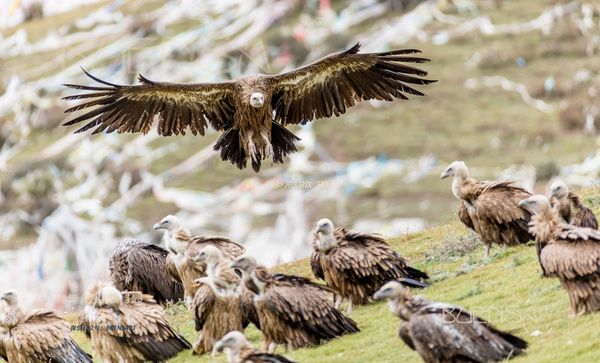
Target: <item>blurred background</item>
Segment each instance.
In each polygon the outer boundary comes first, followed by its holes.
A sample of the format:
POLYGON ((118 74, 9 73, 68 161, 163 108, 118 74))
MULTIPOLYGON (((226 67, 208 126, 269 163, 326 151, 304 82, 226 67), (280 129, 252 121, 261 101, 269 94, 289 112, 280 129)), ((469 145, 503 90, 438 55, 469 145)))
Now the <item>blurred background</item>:
POLYGON ((451 181, 439 179, 440 172, 454 160, 465 160, 476 180, 513 179, 534 192, 544 193, 549 180, 561 176, 571 188, 595 185, 600 167, 598 125, 600 118, 600 4, 591 1, 413 0, 292 0, 288 1, 226 0, 118 1, 0 0, 0 289, 19 288, 26 306, 68 309, 77 305, 82 291, 95 280, 108 278, 108 258, 115 244, 127 237, 160 244, 161 234, 152 231, 152 226, 169 213, 178 215, 195 235, 223 235, 245 245, 263 263, 271 265, 307 256, 311 251, 311 230, 319 218, 329 217, 339 226, 394 236, 454 220, 457 202, 451 192, 451 181), (249 74, 284 72, 351 46, 360 41, 363 52, 378 52, 400 48, 419 48, 431 62, 421 65, 437 83, 419 89, 428 95, 405 101, 360 103, 341 117, 319 120, 302 127, 290 127, 301 139, 298 149, 283 165, 264 163, 261 173, 239 169, 221 159, 211 148, 219 135, 159 137, 153 129, 148 135, 80 134, 60 125, 72 117, 62 112, 76 103, 60 99, 78 92, 60 84, 95 84, 81 72, 82 67, 101 79, 118 84, 134 84, 139 73, 154 81, 189 82, 215 82, 249 74))

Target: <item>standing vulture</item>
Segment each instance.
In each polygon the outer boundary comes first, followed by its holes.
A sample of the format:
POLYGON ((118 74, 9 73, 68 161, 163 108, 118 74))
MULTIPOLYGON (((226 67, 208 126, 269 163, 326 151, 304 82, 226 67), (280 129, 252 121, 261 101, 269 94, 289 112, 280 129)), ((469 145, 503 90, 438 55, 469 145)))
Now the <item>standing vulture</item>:
POLYGON ((190 343, 170 326, 163 308, 153 300, 150 296, 135 292, 126 292, 122 293, 110 284, 102 282, 92 285, 84 295, 85 306, 79 317, 79 324, 85 332, 86 337, 91 340, 92 350, 95 356, 107 362, 124 362, 133 363, 149 361, 166 361, 180 352, 191 348, 190 343))
POLYGON ((571 224, 580 227, 589 227, 594 229, 598 229, 598 221, 592 210, 584 205, 577 194, 569 191, 568 188, 564 182, 557 180, 551 184, 551 200, 552 206, 556 208, 560 216, 565 223, 571 224))
POLYGON ((429 277, 423 272, 408 266, 403 258, 391 249, 384 239, 376 236, 351 231, 347 231, 343 228, 334 228, 333 222, 328 219, 320 219, 314 232, 315 238, 313 242, 314 251, 310 259, 312 271, 315 277, 323 279, 327 285, 338 292, 334 306, 339 309, 343 297, 349 300, 348 312, 352 311, 353 304, 367 304, 370 298, 382 285, 388 281, 400 278, 410 278, 407 283, 415 287, 427 287, 428 285, 418 281, 429 277))
POLYGON ((461 161, 454 161, 441 175, 442 179, 453 176, 452 192, 460 201, 458 208, 458 216, 462 223, 479 234, 485 245, 485 257, 489 256, 490 247, 494 242, 503 246, 514 246, 526 243, 533 239, 528 230, 527 224, 532 216, 529 212, 518 207, 519 201, 532 195, 527 190, 515 186, 509 181, 490 182, 482 181, 477 181, 469 177, 467 166, 461 161))
POLYGON ((227 348, 226 352, 229 363, 294 363, 296 362, 280 355, 267 353, 256 350, 241 331, 231 331, 215 344, 215 351, 221 352, 227 348))
POLYGON ((173 280, 167 270, 166 266, 166 262, 168 251, 157 245, 146 243, 132 239, 125 239, 118 244, 113 251, 109 261, 110 276, 111 280, 117 289, 123 291, 139 291, 153 296, 154 300, 161 304, 171 301, 175 302, 183 298, 183 285, 179 282, 173 280))
POLYGON ((176 281, 180 281, 183 285, 186 304, 189 308, 196 291, 193 281, 198 278, 206 276, 205 269, 207 265, 203 262, 194 262, 195 258, 199 253, 201 249, 208 245, 212 245, 219 249, 224 257, 231 260, 245 253, 244 247, 223 237, 212 237, 192 236, 188 230, 184 228, 177 217, 170 215, 154 225, 154 230, 164 229, 165 231, 163 238, 169 254, 166 261, 168 271, 176 281))
POLYGON ((229 161, 241 169, 245 168, 247 161, 251 159, 253 170, 259 171, 262 159, 270 157, 272 162, 283 162, 283 157, 297 150, 294 143, 298 138, 285 128, 288 124, 305 124, 311 120, 340 115, 360 101, 373 99, 392 101, 394 97, 407 100, 406 94, 424 96, 410 85, 425 85, 436 81, 419 78, 415 76, 426 76, 428 72, 404 63, 423 63, 429 60, 411 55, 420 51, 413 49, 394 50, 381 53, 359 53, 360 43, 347 50, 329 55, 309 65, 278 75, 250 75, 219 83, 205 83, 185 84, 151 81, 140 75, 138 80, 143 84, 132 86, 118 85, 101 80, 84 71, 88 77, 107 86, 87 86, 68 84, 64 86, 92 92, 63 97, 68 100, 81 99, 85 101, 64 111, 71 112, 94 106, 99 106, 63 125, 67 126, 86 121, 85 125, 75 132, 81 132, 95 127, 93 134, 104 132, 136 132, 149 133, 156 116, 158 120, 157 130, 160 135, 166 136, 184 134, 189 129, 194 134, 204 135, 207 125, 223 133, 215 145, 214 150, 221 150, 221 158, 229 161))
POLYGON ((296 349, 301 347, 317 345, 327 340, 346 334, 360 332, 353 320, 344 316, 339 310, 330 305, 326 291, 332 291, 325 286, 314 283, 306 278, 269 272, 265 267, 258 265, 253 257, 244 254, 232 262, 231 267, 241 270, 243 275, 243 282, 249 290, 255 294, 254 301, 261 329, 265 338, 265 345, 269 353, 273 353, 279 343, 286 344, 288 350, 296 349))
POLYGON ((548 277, 558 277, 562 286, 567 292, 569 296, 572 315, 584 314, 593 312, 600 309, 600 231, 586 227, 579 227, 563 223, 556 210, 552 207, 547 197, 542 195, 535 195, 519 202, 519 206, 528 210, 534 214, 530 223, 530 231, 534 236, 539 259, 544 275, 548 277))
POLYGON ((378 300, 387 299, 390 310, 396 316, 402 319, 399 331, 400 338, 412 349, 417 351, 425 363, 467 362, 479 362, 483 363, 503 361, 524 353, 523 350, 527 348, 527 342, 509 333, 497 329, 488 322, 472 314, 460 306, 427 300, 419 296, 412 296, 398 281, 392 281, 385 284, 373 297, 378 300))
POLYGON ((241 297, 239 294, 229 295, 225 295, 221 294, 215 290, 209 277, 203 277, 194 281, 199 286, 191 306, 196 330, 198 334, 196 342, 193 344, 194 354, 201 354, 211 352, 216 341, 220 339, 228 332, 232 330, 238 330, 243 331, 245 320, 241 297))
POLYGON ((12 289, 3 292, 0 298, 5 304, 0 315, 0 324, 3 331, 1 333, 0 352, 6 361, 18 363, 41 362, 74 363, 91 363, 93 358, 83 351, 71 337, 70 324, 50 310, 33 310, 25 312, 19 305, 17 292, 12 289))

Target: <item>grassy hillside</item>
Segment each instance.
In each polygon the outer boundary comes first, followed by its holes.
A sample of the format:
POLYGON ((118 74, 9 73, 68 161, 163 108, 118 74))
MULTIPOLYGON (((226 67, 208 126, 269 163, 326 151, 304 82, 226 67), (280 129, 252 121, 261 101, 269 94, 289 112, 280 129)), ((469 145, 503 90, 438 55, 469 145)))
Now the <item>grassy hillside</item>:
MULTIPOLYGON (((541 272, 532 243, 514 248, 493 247, 489 258, 484 258, 484 248, 478 237, 456 221, 451 223, 389 241, 395 250, 401 252, 411 265, 428 272, 433 283, 431 287, 419 292, 429 299, 461 305, 500 328, 513 330, 530 343, 527 355, 515 358, 513 362, 591 362, 600 360, 600 350, 598 350, 600 314, 594 314, 571 319, 568 298, 557 279, 540 278, 541 272)), ((397 335, 398 319, 392 316, 384 302, 377 302, 369 305, 356 307, 351 315, 361 329, 360 333, 337 339, 316 348, 300 349, 287 355, 300 362, 382 362, 419 361, 418 355, 401 342, 397 335)), ((191 342, 196 338, 191 315, 180 304, 168 309, 170 322, 191 342)), ((284 273, 312 276, 308 260, 304 259, 278 266, 273 269, 284 273)), ((188 350, 170 361, 175 362, 226 362, 223 354, 213 358, 207 356, 195 357, 188 350)), ((596 189, 581 190, 585 204, 592 206, 596 213, 600 212, 600 195, 596 189)), ((254 328, 249 328, 246 333, 256 347, 262 348, 261 333, 254 328)), ((76 333, 76 340, 86 351, 91 351, 89 343, 81 333, 76 333)), ((74 313, 66 317, 73 325, 78 319, 74 313)), ((277 353, 284 353, 284 349, 280 346, 277 353)))

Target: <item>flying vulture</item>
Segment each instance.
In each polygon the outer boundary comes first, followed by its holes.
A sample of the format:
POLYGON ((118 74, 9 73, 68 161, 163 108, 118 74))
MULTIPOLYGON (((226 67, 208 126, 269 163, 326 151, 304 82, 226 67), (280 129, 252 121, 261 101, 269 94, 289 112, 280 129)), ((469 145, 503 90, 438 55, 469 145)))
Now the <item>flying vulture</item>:
POLYGON ((399 278, 408 278, 407 283, 414 287, 427 287, 428 285, 418 281, 429 278, 425 273, 407 265, 405 260, 390 248, 383 238, 358 232, 348 231, 343 228, 334 228, 333 222, 328 219, 320 219, 314 232, 313 251, 310 259, 312 271, 315 277, 323 279, 329 287, 334 289, 339 293, 336 297, 335 307, 339 309, 343 297, 349 300, 348 312, 352 311, 353 304, 367 304, 371 296, 386 282, 399 278))
POLYGON ((526 243, 533 239, 528 230, 528 223, 531 217, 529 212, 518 207, 519 201, 532 195, 527 190, 513 186, 513 182, 507 181, 490 182, 484 181, 477 181, 469 177, 467 166, 461 161, 454 161, 441 175, 442 179, 453 176, 452 192, 460 201, 458 207, 458 216, 462 223, 479 234, 485 245, 485 257, 489 256, 490 247, 494 242, 503 246, 513 246, 526 243))
POLYGON ((171 301, 175 302, 183 298, 183 285, 179 282, 173 280, 167 270, 166 266, 166 262, 168 251, 159 246, 132 239, 125 239, 118 244, 113 251, 109 261, 110 276, 111 280, 117 289, 123 291, 139 291, 153 296, 154 300, 161 304, 171 301))
POLYGON ((296 349, 301 347, 317 345, 327 340, 346 334, 360 332, 355 322, 345 316, 337 309, 330 305, 327 296, 327 291, 334 292, 325 286, 314 283, 306 278, 269 272, 267 268, 258 265, 253 257, 248 255, 243 255, 233 261, 231 267, 238 269, 243 273, 243 282, 249 290, 255 294, 254 301, 261 329, 265 338, 265 345, 269 353, 274 353, 277 343, 285 344, 288 350, 296 349))
POLYGON ((524 353, 523 350, 527 348, 527 342, 509 333, 497 329, 488 322, 472 314, 460 306, 427 300, 419 296, 412 296, 398 281, 390 281, 383 286, 375 293, 374 298, 378 300, 387 299, 390 310, 393 314, 401 319, 399 333, 400 337, 411 349, 416 350, 426 363, 456 362, 479 362, 484 363, 502 361, 524 353))
POLYGON ((548 277, 558 277, 562 286, 567 292, 569 296, 572 315, 584 314, 593 312, 600 309, 600 231, 587 227, 579 227, 564 223, 545 195, 535 195, 519 202, 519 206, 528 210, 534 214, 530 223, 530 231, 534 236, 539 259, 544 275, 548 277))
POLYGON ((567 186, 563 181, 557 180, 551 184, 551 203, 558 211, 560 216, 565 223, 571 224, 580 227, 589 227, 594 229, 598 229, 598 222, 596 217, 592 210, 584 205, 577 194, 569 191, 567 186))
POLYGON ((192 236, 188 230, 184 228, 177 217, 170 215, 154 225, 154 230, 164 229, 165 231, 163 238, 169 254, 166 261, 168 271, 176 281, 182 282, 184 289, 185 302, 189 308, 196 291, 193 281, 198 278, 206 276, 205 269, 207 265, 203 262, 194 262, 195 258, 199 253, 201 249, 208 245, 212 245, 218 248, 224 257, 231 260, 245 253, 244 247, 223 237, 214 237, 192 236))
MULTIPOLYGON (((195 283, 200 285, 195 295, 192 305, 192 309, 196 330, 199 336, 193 346, 195 354, 201 354, 212 351, 214 343, 220 339, 228 332, 234 330, 244 331, 244 311, 240 294, 222 294, 215 289, 211 277, 203 277, 196 280, 195 283)), ((239 277, 236 282, 240 283, 239 277)))
POLYGON ((83 351, 72 338, 70 324, 50 310, 33 310, 25 312, 19 305, 17 292, 11 289, 2 293, 0 298, 5 304, 0 315, 1 332, 0 353, 5 360, 18 363, 39 362, 56 362, 75 363, 92 362, 92 357, 83 351))
POLYGON ((217 342, 214 347, 216 352, 221 352, 227 348, 226 353, 229 363, 294 363, 296 362, 280 355, 267 353, 256 350, 241 331, 231 331, 225 335, 222 339, 217 342))
POLYGON ((283 157, 297 150, 294 143, 298 138, 285 127, 289 124, 305 124, 311 120, 340 115, 360 101, 374 99, 391 101, 395 98, 408 99, 407 94, 424 96, 411 85, 426 85, 435 81, 417 77, 426 76, 427 72, 405 63, 425 63, 428 59, 412 56, 421 51, 414 49, 395 50, 379 53, 359 53, 360 43, 347 50, 329 55, 309 65, 278 75, 250 75, 219 83, 205 83, 185 84, 151 81, 141 75, 138 80, 143 84, 132 86, 118 85, 101 80, 84 71, 87 76, 106 86, 88 86, 69 84, 64 86, 91 92, 64 97, 68 100, 81 99, 86 100, 64 112, 72 112, 94 106, 99 106, 64 124, 66 126, 85 121, 85 125, 75 132, 82 132, 95 127, 93 134, 104 132, 136 132, 149 133, 156 116, 158 120, 157 131, 162 136, 185 134, 188 129, 195 135, 203 135, 209 124, 214 129, 223 133, 213 148, 221 151, 221 158, 229 161, 241 169, 245 168, 247 161, 251 159, 253 170, 259 171, 262 159, 271 158, 271 162, 283 162, 283 157))
POLYGON ((91 286, 84 295, 85 306, 79 317, 79 323, 84 331, 87 338, 91 340, 92 350, 95 356, 107 362, 127 362, 164 361, 192 347, 188 341, 171 327, 162 307, 154 301, 150 295, 144 295, 138 292, 121 292, 112 285, 105 282, 100 282, 91 286))

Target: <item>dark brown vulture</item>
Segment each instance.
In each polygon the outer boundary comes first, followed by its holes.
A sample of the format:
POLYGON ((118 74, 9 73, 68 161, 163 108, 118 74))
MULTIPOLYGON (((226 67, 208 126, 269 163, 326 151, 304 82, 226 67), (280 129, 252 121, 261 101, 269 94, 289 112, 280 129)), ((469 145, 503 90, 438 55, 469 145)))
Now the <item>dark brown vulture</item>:
POLYGON ((294 363, 296 362, 280 355, 262 352, 254 348, 241 331, 231 331, 215 344, 215 351, 221 352, 227 348, 226 353, 229 363, 294 363))
POLYGON ((419 281, 429 277, 424 273, 407 265, 405 260, 395 252, 391 248, 382 238, 372 235, 352 231, 348 232, 343 228, 335 228, 331 220, 322 218, 317 224, 314 234, 313 246, 314 250, 310 259, 311 267, 315 277, 323 279, 327 285, 338 292, 334 306, 339 309, 342 298, 349 299, 348 313, 352 311, 353 304, 367 304, 371 296, 386 282, 400 278, 408 278, 406 283, 414 287, 425 287, 429 286, 419 281))
POLYGON ((92 362, 92 357, 83 351, 72 338, 70 324, 50 310, 33 310, 25 312, 19 305, 17 292, 11 289, 4 292, 0 298, 6 304, 0 316, 2 347, 3 358, 12 363, 48 362, 67 363, 92 362))
POLYGON ((330 304, 327 297, 327 291, 334 292, 325 286, 314 283, 306 278, 269 272, 267 268, 258 265, 253 257, 244 254, 232 262, 231 267, 238 269, 243 272, 243 282, 246 287, 255 294, 254 301, 261 329, 265 338, 265 347, 269 353, 274 353, 277 344, 285 344, 288 350, 317 345, 325 341, 342 335, 359 332, 358 328, 353 320, 345 316, 330 304))
MULTIPOLYGON (((244 330, 244 324, 245 320, 241 297, 238 293, 225 295, 216 291, 210 277, 204 277, 196 280, 195 283, 200 285, 195 295, 192 305, 192 309, 196 331, 199 333, 197 339, 193 346, 195 354, 211 353, 213 345, 227 333, 233 330, 244 330)), ((241 283, 238 277, 237 282, 241 283)))
POLYGON ((460 306, 427 300, 419 296, 411 296, 408 290, 396 281, 390 281, 380 288, 373 297, 378 300, 387 299, 391 312, 402 320, 400 324, 399 334, 401 338, 411 349, 416 350, 426 363, 466 362, 479 362, 483 363, 503 361, 524 353, 529 343, 511 334, 497 329, 488 322, 472 314, 460 306))
POLYGON ((123 291, 139 291, 153 296, 154 300, 161 304, 171 301, 175 302, 179 300, 183 300, 183 285, 179 282, 173 280, 166 267, 166 262, 168 251, 157 245, 146 243, 132 239, 125 239, 118 244, 114 249, 109 261, 110 276, 111 280, 117 289, 123 291))
POLYGON ((494 242, 503 246, 514 246, 526 243, 533 239, 528 230, 528 223, 531 217, 529 212, 518 207, 519 201, 532 195, 527 190, 515 186, 509 181, 490 182, 482 181, 477 181, 469 177, 467 166, 461 161, 454 161, 441 175, 442 179, 453 176, 452 192, 460 201, 458 207, 458 216, 462 223, 479 234, 485 246, 485 257, 489 256, 490 247, 494 242))
POLYGON ((229 161, 241 169, 245 168, 247 161, 251 159, 253 170, 259 171, 262 159, 270 157, 272 162, 283 162, 283 157, 297 150, 294 143, 298 138, 284 127, 289 124, 305 124, 311 120, 340 115, 360 101, 374 99, 391 101, 395 98, 408 99, 405 94, 424 96, 410 85, 425 85, 436 81, 423 79, 415 76, 426 76, 427 72, 403 63, 423 63, 429 60, 411 55, 420 51, 413 49, 396 50, 380 53, 358 53, 360 47, 358 43, 351 49, 329 55, 311 64, 280 75, 250 75, 219 83, 183 84, 151 81, 140 75, 138 80, 143 84, 132 86, 116 85, 97 78, 84 71, 92 79, 107 86, 87 86, 68 84, 64 86, 91 92, 65 97, 66 100, 87 99, 64 112, 72 112, 94 106, 99 106, 63 125, 67 126, 86 121, 85 125, 75 132, 81 132, 95 127, 93 134, 104 132, 149 132, 156 116, 158 120, 157 132, 164 136, 183 134, 189 129, 193 134, 203 135, 208 125, 223 133, 215 145, 214 150, 221 150, 221 158, 229 161))
POLYGON ((79 317, 79 323, 91 343, 94 356, 108 362, 126 362, 133 363, 149 361, 166 361, 180 352, 192 348, 191 344, 170 326, 163 308, 153 300, 151 296, 142 294, 138 292, 121 292, 109 283, 100 282, 92 285, 84 295, 85 306, 79 317))
POLYGON ((557 277, 569 295, 572 317, 576 315, 590 313, 600 309, 600 231, 586 227, 578 227, 564 223, 546 196, 536 195, 520 201, 519 205, 534 214, 530 223, 530 231, 534 236, 539 259, 544 275, 548 277, 557 277))
POLYGON ((188 230, 184 228, 177 217, 170 215, 154 225, 154 230, 162 229, 166 230, 163 237, 167 250, 170 252, 166 261, 168 271, 176 281, 182 282, 184 289, 185 302, 189 308, 196 291, 193 281, 198 278, 206 276, 205 269, 207 265, 203 262, 194 262, 195 258, 199 253, 201 249, 208 245, 216 246, 224 257, 230 260, 245 253, 244 247, 223 237, 214 237, 192 236, 188 230))
POLYGON ((596 217, 592 210, 584 205, 577 194, 570 192, 568 188, 564 182, 557 180, 551 186, 551 200, 552 206, 556 208, 560 216, 565 223, 571 224, 580 227, 589 227, 594 229, 598 229, 598 222, 596 217))

